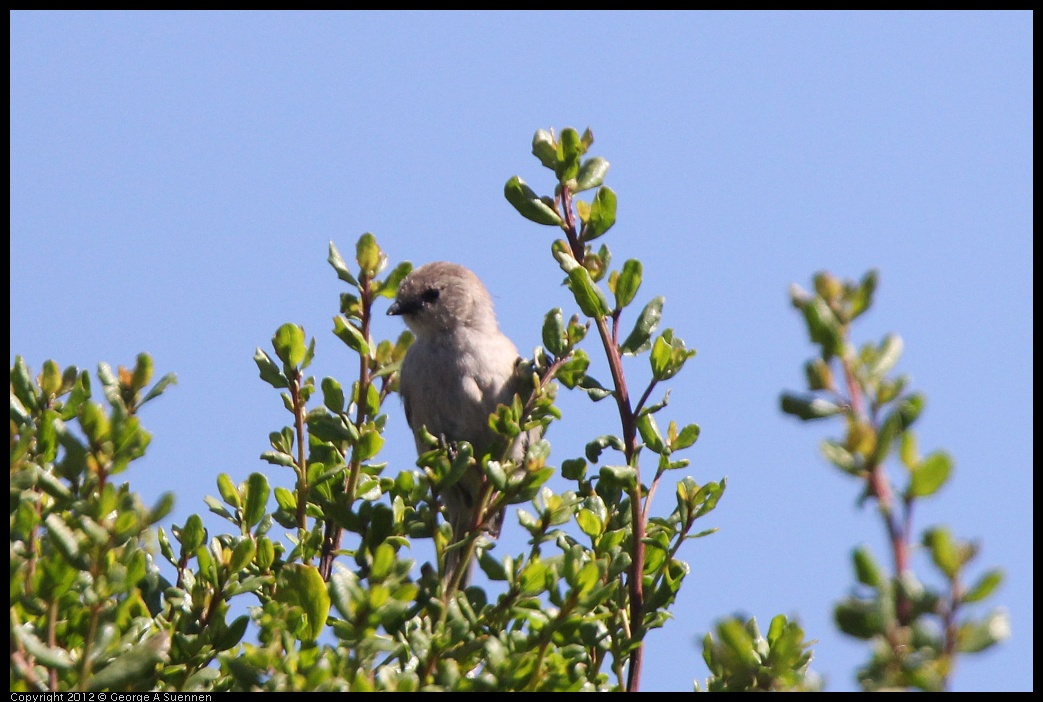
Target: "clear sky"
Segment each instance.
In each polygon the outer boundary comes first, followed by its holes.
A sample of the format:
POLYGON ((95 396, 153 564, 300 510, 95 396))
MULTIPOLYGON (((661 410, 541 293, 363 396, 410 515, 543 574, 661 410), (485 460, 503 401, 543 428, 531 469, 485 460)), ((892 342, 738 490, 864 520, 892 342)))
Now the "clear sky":
MULTIPOLYGON (((943 447, 955 458, 954 480, 914 514, 917 528, 948 523, 957 536, 982 540, 973 574, 1002 565, 1008 578, 992 601, 1010 609, 1013 637, 989 654, 962 657, 953 682, 956 690, 1030 690, 1033 670, 1032 17, 1030 13, 608 13, 604 12, 116 13, 14 12, 11 16, 11 346, 37 373, 46 358, 93 369, 99 361, 129 365, 140 350, 153 354, 158 374, 176 371, 180 382, 142 413, 154 438, 147 457, 124 475, 149 503, 165 490, 177 493, 175 523, 200 512, 221 471, 240 481, 255 470, 288 487, 290 476, 259 460, 269 433, 288 422, 277 393, 259 379, 251 356, 283 322, 297 322, 319 339, 312 373, 348 381, 357 365, 330 331, 342 286, 325 260, 330 239, 348 256, 361 233, 372 231, 393 262, 451 259, 475 270, 493 293, 501 326, 526 355, 539 342, 542 317, 550 307, 574 308, 549 249, 554 230, 522 220, 503 198, 503 184, 515 173, 543 193, 553 184, 528 149, 537 128, 591 127, 619 201, 617 226, 605 237, 618 263, 637 256, 646 269, 639 300, 665 294, 664 322, 700 353, 675 380, 666 418, 702 425, 688 472, 700 483, 728 476, 729 487, 717 510, 698 524, 720 533, 688 543, 679 555, 692 566, 670 623, 649 637, 644 690, 685 690, 707 674, 698 642, 716 619, 740 610, 766 624, 777 612, 797 617, 816 644, 813 666, 831 690, 850 690, 868 648, 835 632, 830 612, 853 584, 849 552, 863 542, 887 563, 881 524, 873 510, 856 508, 858 485, 828 466, 817 451, 826 426, 802 424, 778 412, 779 391, 802 388, 802 364, 813 351, 786 289, 823 268, 856 279, 875 266, 882 277, 875 307, 854 330, 858 343, 899 332, 907 350, 898 367, 929 400, 917 428, 922 452, 943 447)), ((586 440, 615 429, 610 407, 565 394, 563 420, 552 428, 553 464, 580 454, 586 440)), ((392 398, 386 456, 393 470, 411 468, 415 456, 399 403, 392 398)), ((509 516, 497 553, 516 553, 524 547, 521 527, 509 516)), ((402 320, 379 315, 376 336, 397 337, 402 320)), ((672 490, 660 489, 658 505, 668 510, 672 490)), ((917 572, 930 573, 925 554, 916 555, 917 572)))

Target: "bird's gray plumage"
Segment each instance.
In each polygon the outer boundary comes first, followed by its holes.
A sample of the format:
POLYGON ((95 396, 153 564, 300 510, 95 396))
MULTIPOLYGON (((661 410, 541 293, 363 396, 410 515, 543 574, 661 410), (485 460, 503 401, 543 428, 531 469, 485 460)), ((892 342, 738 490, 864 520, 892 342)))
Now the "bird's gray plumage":
MULTIPOLYGON (((509 404, 524 384, 518 369, 519 354, 514 344, 499 331, 490 295, 476 275, 461 265, 437 261, 415 269, 402 282, 388 314, 401 315, 415 337, 400 370, 400 390, 408 423, 413 432, 418 453, 428 450, 421 437, 421 427, 450 444, 466 440, 473 445, 476 458, 491 450, 505 448, 496 444, 502 440, 487 424, 498 404, 509 404)), ((483 529, 496 538, 503 522, 502 512, 479 524, 475 512, 481 481, 480 469, 474 468, 441 495, 456 543, 474 529, 483 529)), ((523 460, 527 445, 536 435, 524 435, 511 446, 507 457, 519 463, 523 460)), ((460 550, 450 551, 449 572, 454 570, 460 550)), ((466 585, 470 569, 463 580, 466 585)))

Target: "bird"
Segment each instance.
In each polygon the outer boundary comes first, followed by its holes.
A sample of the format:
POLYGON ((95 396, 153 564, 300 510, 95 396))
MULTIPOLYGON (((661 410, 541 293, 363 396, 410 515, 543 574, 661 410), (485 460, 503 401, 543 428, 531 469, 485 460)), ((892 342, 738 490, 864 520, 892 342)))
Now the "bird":
MULTIPOLYGON (((500 331, 489 292, 475 273, 461 265, 440 260, 417 267, 402 280, 387 314, 400 316, 415 337, 400 367, 399 388, 408 424, 413 433, 418 454, 431 450, 423 438, 424 429, 451 449, 457 442, 470 442, 477 460, 491 450, 495 459, 505 458, 520 466, 529 444, 539 438, 538 428, 520 434, 510 445, 489 426, 489 417, 500 404, 510 405, 516 393, 522 394, 526 381, 525 366, 514 343, 500 331)), ((499 537, 504 517, 503 509, 483 519, 478 513, 483 476, 478 465, 471 465, 459 481, 445 489, 439 497, 452 530, 453 544, 461 541, 478 528, 495 538, 499 537)), ((448 551, 445 578, 452 578, 466 549, 459 548, 448 551)), ((469 583, 475 565, 472 560, 458 582, 461 589, 469 583)))

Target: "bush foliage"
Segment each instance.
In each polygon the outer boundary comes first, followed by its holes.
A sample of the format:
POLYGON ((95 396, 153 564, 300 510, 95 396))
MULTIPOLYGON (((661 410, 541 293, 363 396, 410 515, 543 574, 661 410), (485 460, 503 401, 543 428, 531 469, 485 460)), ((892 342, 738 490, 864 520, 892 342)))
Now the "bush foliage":
MULTIPOLYGON (((560 420, 555 398, 561 388, 614 404, 618 423, 588 442, 583 453, 552 466, 549 442, 534 442, 517 466, 502 455, 475 455, 468 445, 430 450, 411 467, 380 462, 387 403, 412 336, 375 340, 369 328, 376 303, 392 296, 412 265, 392 265, 372 234, 360 236, 350 262, 330 243, 328 261, 345 287, 332 331, 359 359, 357 376, 345 381, 306 375, 318 343, 288 322, 253 356, 262 380, 280 393, 288 424, 270 433, 262 457, 273 471, 291 471, 293 488, 274 488, 262 471, 239 483, 222 473, 206 505, 226 526, 212 535, 196 513, 169 528, 158 526, 174 504, 169 493, 149 508, 117 477, 146 452, 150 437, 139 421, 140 410, 176 381, 171 374, 154 383, 151 358, 141 353, 132 369, 99 365, 96 388, 89 372, 47 361, 36 376, 19 357, 11 370, 11 691, 456 690, 639 690, 644 640, 664 623, 690 568, 684 560, 699 553, 685 543, 714 533, 704 522, 725 493, 726 482, 684 476, 700 426, 659 419, 669 397, 668 383, 696 355, 672 328, 662 328, 665 299, 642 291, 642 262, 632 258, 615 268, 604 238, 616 222, 616 194, 603 183, 610 164, 588 154, 592 133, 537 131, 531 151, 553 175, 553 195, 539 195, 517 176, 506 181, 505 197, 522 216, 555 232, 549 247, 572 295, 565 306, 547 312, 531 368, 531 391, 489 417, 492 428, 508 437, 560 420), (523 553, 494 555, 484 533, 454 545, 437 496, 473 465, 482 471, 488 509, 515 504, 530 547, 523 553), (502 591, 495 596, 444 571, 450 549, 462 549, 502 591), (432 539, 435 560, 419 564, 409 558, 412 540, 432 539), (588 371, 592 354, 604 354, 611 377, 596 380, 588 371), (633 364, 647 364, 643 388, 627 382, 633 364), (668 501, 669 515, 652 518, 652 498, 668 501), (557 470, 569 489, 553 492, 546 481, 557 470)), ((965 586, 963 573, 978 547, 954 538, 945 526, 928 528, 919 537, 948 586, 943 592, 924 586, 909 567, 912 505, 936 492, 951 477, 952 459, 942 451, 920 457, 912 429, 925 400, 891 372, 902 346, 897 336, 854 350, 849 326, 871 305, 877 274, 845 284, 824 273, 815 277, 814 294, 794 288, 792 296, 820 353, 806 365, 808 392, 782 394, 781 410, 802 420, 840 420, 842 435, 821 447, 828 461, 860 483, 864 501, 876 504, 890 540, 893 571, 888 574, 864 547, 852 552, 857 586, 834 609, 839 629, 871 644, 870 658, 857 675, 866 689, 945 689, 957 655, 989 648, 1006 634, 1003 614, 969 619, 964 609, 990 596, 1003 579, 998 569, 965 586), (898 489, 884 468, 896 456, 906 477, 898 489)), ((763 638, 755 619, 724 617, 702 642, 710 690, 814 690, 820 685, 809 669, 813 653, 799 625, 778 615, 763 638)))

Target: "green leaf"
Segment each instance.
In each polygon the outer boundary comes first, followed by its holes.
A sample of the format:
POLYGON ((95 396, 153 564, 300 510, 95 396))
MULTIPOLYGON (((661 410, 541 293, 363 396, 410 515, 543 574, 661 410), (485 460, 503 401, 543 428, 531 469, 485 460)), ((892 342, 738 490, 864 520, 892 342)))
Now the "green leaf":
POLYGON ((277 486, 274 491, 274 495, 277 503, 281 509, 290 512, 295 512, 297 503, 295 494, 286 488, 279 486, 277 486))
POLYGON ((946 527, 936 527, 926 531, 923 537, 923 543, 930 551, 932 559, 936 566, 950 579, 955 577, 962 565, 959 548, 946 527))
POLYGON ((577 345, 584 339, 589 328, 589 321, 581 324, 579 316, 574 314, 570 319, 566 329, 566 335, 568 339, 568 343, 573 346, 577 345))
POLYGON ((605 448, 611 447, 621 452, 625 449, 621 438, 612 435, 603 435, 587 443, 585 449, 586 459, 592 463, 597 463, 600 456, 605 448))
POLYGON ((642 265, 640 261, 635 259, 631 259, 625 262, 617 280, 615 286, 616 309, 621 309, 629 305, 634 298, 640 286, 642 279, 642 265))
POLYGON ((692 516, 695 501, 694 501, 699 489, 698 484, 690 477, 685 477, 676 484, 675 495, 677 506, 676 512, 680 517, 682 524, 687 524, 694 520, 692 516))
POLYGON ((263 460, 275 465, 286 467, 294 467, 294 462, 293 457, 287 453, 274 451, 269 451, 261 454, 260 457, 263 460))
POLYGON ((601 318, 610 314, 608 302, 600 288, 595 284, 586 268, 582 267, 576 267, 570 271, 567 283, 575 298, 577 303, 584 315, 595 318, 601 318))
POLYGON ((588 242, 598 238, 604 234, 614 225, 616 220, 617 200, 616 193, 606 186, 599 188, 592 201, 589 213, 582 231, 582 240, 588 242))
POLYGON ((58 364, 49 359, 44 362, 42 371, 38 378, 38 382, 41 389, 45 395, 52 397, 56 396, 60 391, 62 384, 62 375, 58 364))
MULTIPOLYGON (((448 472, 441 476, 435 485, 438 491, 443 491, 460 480, 463 475, 472 464, 474 453, 473 448, 470 443, 462 441, 457 443, 456 448, 456 454, 452 459, 448 472)), ((434 454, 438 454, 437 450, 434 454)))
POLYGON ((952 459, 945 453, 940 451, 931 454, 924 458, 912 472, 908 495, 912 497, 925 497, 935 493, 947 482, 952 470, 952 459))
POLYGON ((657 380, 664 378, 670 364, 671 356, 671 351, 669 342, 661 335, 656 340, 652 347, 652 352, 650 356, 653 377, 657 380))
POLYGON ((860 546, 853 550, 852 555, 856 573, 856 576, 861 583, 872 587, 879 587, 883 581, 884 577, 880 568, 871 554, 865 546, 860 546))
POLYGON ((565 327, 564 323, 562 309, 556 308, 549 311, 545 317, 544 323, 542 329, 542 338, 544 346, 548 351, 556 356, 561 355, 566 349, 565 327))
POLYGON ((582 141, 578 132, 574 128, 568 127, 563 129, 559 138, 557 148, 557 163, 555 169, 555 173, 561 183, 570 180, 577 176, 579 168, 579 161, 586 148, 582 141))
POLYGON ((611 253, 606 245, 602 243, 597 252, 588 249, 583 260, 583 265, 590 273, 592 280, 599 283, 609 272, 609 264, 611 260, 611 253))
POLYGON ((133 647, 128 651, 122 652, 105 667, 99 670, 86 682, 85 689, 91 691, 129 688, 135 688, 141 681, 154 673, 157 663, 163 661, 170 646, 169 634, 165 631, 160 631, 133 647))
POLYGON ((262 572, 267 572, 274 561, 275 551, 273 542, 267 536, 262 536, 257 539, 255 560, 262 572))
POLYGON ((330 377, 325 377, 321 383, 321 387, 323 395, 323 403, 331 412, 340 413, 344 411, 345 397, 343 389, 339 382, 330 377))
POLYGON ((304 331, 302 327, 288 322, 279 327, 272 339, 273 346, 277 355, 286 366, 297 367, 304 361, 307 350, 304 331))
POLYGON ((640 314, 633 329, 620 347, 621 354, 630 355, 635 355, 651 347, 650 338, 658 326, 662 315, 662 308, 665 301, 665 296, 657 296, 647 303, 640 314))
POLYGON ((925 405, 925 397, 920 393, 914 393, 905 398, 900 405, 898 410, 901 421, 900 431, 905 431, 917 420, 925 405))
POLYGON ((674 440, 670 442, 670 448, 675 451, 686 448, 694 444, 697 440, 701 431, 699 425, 695 424, 689 424, 682 428, 674 440))
POLYGON ((921 393, 913 393, 899 400, 897 406, 889 416, 885 418, 881 432, 882 437, 885 431, 889 433, 888 439, 891 441, 912 426, 922 412, 925 405, 925 396, 921 393))
POLYGON ((63 394, 69 391, 74 387, 79 376, 79 370, 74 366, 69 366, 63 371, 61 388, 58 394, 63 394))
POLYGON ((719 483, 712 481, 699 488, 695 495, 691 506, 694 508, 694 518, 698 518, 708 513, 714 509, 721 498, 726 488, 727 480, 723 478, 719 483))
POLYGON ((361 355, 369 357, 370 351, 369 344, 360 330, 342 316, 339 315, 333 318, 334 324, 333 332, 339 338, 350 348, 361 355))
POLYGON ((604 528, 604 524, 600 518, 593 512, 584 508, 579 511, 576 516, 577 522, 584 533, 591 537, 596 537, 600 535, 604 528))
POLYGON ((872 301, 878 282, 878 272, 875 270, 871 270, 864 275, 859 287, 854 292, 851 299, 850 308, 851 321, 871 307, 872 301))
POLYGON ((149 512, 147 520, 150 525, 158 522, 163 519, 172 511, 174 504, 174 495, 170 492, 166 492, 161 494, 159 498, 149 512))
POLYGON ((313 437, 322 441, 335 442, 356 442, 359 434, 353 424, 336 415, 331 415, 317 408, 307 415, 308 428, 313 437))
POLYGON ((637 473, 635 467, 624 465, 621 466, 617 465, 613 466, 602 466, 599 473, 600 480, 609 482, 613 484, 617 484, 625 488, 632 488, 636 483, 637 473))
POLYGON ((536 156, 543 166, 554 171, 557 166, 557 145, 551 133, 546 130, 537 130, 532 141, 532 154, 536 156))
POLYGON ((371 383, 368 386, 366 392, 365 407, 371 416, 376 416, 379 412, 381 399, 380 398, 380 392, 375 385, 371 383))
POLYGON ((875 401, 876 406, 882 406, 891 402, 903 392, 909 381, 908 375, 900 375, 892 379, 888 378, 881 379, 878 384, 875 401))
POLYGON ((266 476, 260 473, 254 472, 248 478, 246 484, 246 505, 243 516, 246 526, 251 528, 260 522, 265 513, 270 492, 270 488, 266 476))
POLYGON ((821 271, 814 275, 813 282, 816 293, 828 302, 832 302, 838 299, 843 292, 843 285, 831 274, 827 271, 821 271))
POLYGON ((544 589, 547 575, 547 566, 539 560, 531 560, 523 567, 518 579, 518 587, 523 595, 536 595, 544 589))
POLYGON ((366 429, 360 432, 358 444, 358 455, 360 460, 367 460, 377 454, 382 447, 384 440, 380 433, 373 429, 366 429))
POLYGON ((328 261, 335 270, 339 279, 355 287, 358 287, 358 282, 349 270, 343 258, 331 240, 329 243, 329 250, 328 261))
POLYGON ((207 534, 201 519, 198 515, 194 514, 188 517, 184 526, 180 531, 179 538, 182 548, 182 555, 194 553, 200 548, 207 538, 207 534))
POLYGON ((569 480, 579 480, 583 479, 586 473, 587 462, 581 458, 567 459, 562 462, 561 467, 561 473, 563 477, 569 480))
POLYGON ((493 557, 487 549, 480 552, 479 559, 479 564, 483 572, 493 581, 503 581, 507 579, 507 572, 502 562, 493 557))
POLYGON ((830 390, 834 387, 831 367, 821 358, 815 358, 805 363, 805 374, 808 385, 808 389, 812 391, 821 390, 830 390))
POLYGON ((573 201, 575 207, 576 213, 582 225, 585 225, 589 218, 590 212, 590 204, 582 200, 577 199, 573 201))
POLYGON ((902 353, 903 347, 903 341, 897 334, 888 334, 881 343, 875 361, 869 371, 871 376, 877 378, 881 378, 887 374, 897 363, 902 353))
POLYGON ((562 131, 559 142, 562 153, 565 159, 573 159, 577 158, 585 153, 586 147, 577 130, 571 127, 566 127, 562 131))
MULTIPOLYGON (((57 455, 58 441, 58 432, 56 424, 59 420, 59 413, 52 409, 47 409, 42 412, 37 425, 36 439, 37 441, 36 460, 42 463, 50 463, 54 461, 57 455)), ((12 395, 12 400, 17 401, 12 395)))
POLYGON ((899 453, 902 463, 911 471, 915 471, 921 460, 919 456, 916 437, 915 433, 910 430, 903 433, 901 439, 899 453))
POLYGON ((574 269, 580 267, 580 265, 573 255, 568 243, 560 239, 558 239, 552 242, 552 254, 559 263, 559 265, 566 274, 570 273, 574 269))
MULTIPOLYGON (((10 419, 16 425, 20 426, 30 424, 33 420, 30 412, 22 403, 14 393, 13 391, 10 395, 10 419)), ((23 433, 23 441, 29 440, 23 433)), ((63 416, 63 419, 68 418, 63 416)))
POLYGON ((885 460, 894 441, 914 423, 923 409, 925 402, 924 396, 919 393, 914 393, 906 397, 902 398, 895 408, 886 415, 882 422, 873 459, 874 463, 880 463, 885 460))
POLYGON ((377 294, 383 297, 390 298, 394 297, 401 282, 411 271, 413 266, 409 261, 398 264, 391 272, 377 294))
POLYGON ((606 173, 609 167, 609 162, 601 157, 593 157, 583 162, 576 177, 574 192, 579 192, 600 186, 603 182, 606 173))
POLYGON ((576 385, 587 393, 593 402, 597 402, 613 394, 613 391, 606 388, 597 380, 592 376, 584 374, 579 380, 576 385))
POLYGON ((142 405, 163 393, 168 386, 177 384, 177 377, 175 373, 167 373, 160 380, 156 382, 146 395, 141 399, 140 404, 142 405))
POLYGON ((598 584, 601 576, 596 562, 592 561, 587 561, 581 568, 576 577, 576 594, 582 597, 590 593, 598 584))
POLYGON ((957 650, 964 653, 975 653, 985 650, 1010 637, 1010 626, 1009 615, 1004 610, 997 610, 992 612, 980 622, 968 621, 960 625, 957 635, 957 650))
POLYGON ((215 648, 219 651, 229 650, 235 646, 240 642, 246 631, 247 626, 250 620, 248 615, 241 615, 234 620, 221 634, 219 638, 215 643, 215 648))
POLYGON ((382 270, 386 264, 387 257, 380 248, 377 243, 375 237, 372 233, 366 232, 358 240, 356 246, 356 260, 360 267, 360 269, 371 277, 374 276, 382 270))
POLYGON ((839 442, 823 439, 819 446, 825 459, 848 474, 856 476, 863 470, 864 462, 858 459, 839 442))
POLYGON ((975 583, 959 600, 963 603, 971 603, 981 601, 990 596, 1002 582, 1004 577, 1002 570, 998 569, 993 569, 988 571, 978 579, 975 583))
POLYGON ((224 506, 220 501, 210 496, 205 496, 203 499, 211 512, 226 520, 235 522, 237 521, 229 511, 224 506))
POLYGON ((110 438, 110 423, 108 417, 97 403, 87 402, 80 407, 79 418, 80 425, 91 444, 97 446, 110 438))
POLYGON ((143 388, 150 382, 153 375, 153 362, 150 356, 145 353, 140 353, 137 357, 131 380, 131 388, 135 393, 139 391, 143 388))
POLYGON ((395 550, 393 546, 387 542, 383 542, 377 546, 374 552, 372 565, 370 575, 371 582, 381 582, 387 578, 392 572, 395 561, 395 550))
POLYGON ((781 614, 777 614, 772 620, 769 626, 767 637, 768 645, 773 647, 787 629, 787 618, 781 614))
POLYGON ((811 341, 822 346, 824 360, 828 361, 832 357, 839 354, 843 344, 843 337, 840 327, 840 323, 833 312, 821 297, 814 297, 805 304, 802 308, 808 328, 811 341))
POLYGON ((716 628, 721 641, 734 658, 737 663, 753 666, 757 666, 757 656, 754 650, 754 641, 744 625, 739 619, 730 618, 718 623, 716 628))
POLYGON ((554 210, 553 201, 548 202, 539 196, 517 176, 512 176, 505 185, 504 194, 509 203, 525 218, 542 225, 553 226, 562 226, 562 220, 558 213, 554 210))
POLYGON ((696 351, 687 349, 682 339, 674 337, 672 329, 666 329, 656 340, 652 347, 652 351, 650 355, 650 362, 653 378, 657 381, 669 379, 678 373, 688 359, 696 355, 696 351))
POLYGON ((499 461, 491 460, 483 464, 483 471, 488 477, 490 482, 496 489, 501 491, 506 487, 507 479, 507 473, 499 461))
POLYGON ((222 473, 217 477, 217 483, 218 491, 225 503, 237 509, 241 507, 241 503, 239 493, 233 481, 229 475, 222 473))
POLYGON ((853 598, 848 598, 837 604, 834 610, 834 619, 839 629, 844 633, 859 639, 868 640, 883 632, 885 625, 876 603, 866 602, 853 598))
POLYGON ((16 356, 15 363, 11 370, 10 379, 12 392, 26 409, 33 410, 38 409, 39 403, 36 388, 32 380, 31 374, 22 356, 16 356))
POLYGON ((829 417, 843 412, 843 408, 829 401, 816 397, 785 392, 780 397, 780 408, 785 413, 793 415, 805 421, 829 417))
MULTIPOLYGON (((77 377, 61 414, 64 421, 67 421, 78 415, 81 406, 91 398, 91 377, 88 371, 82 371, 77 377)), ((11 377, 13 382, 14 376, 11 377)))
POLYGON ((251 537, 242 537, 239 542, 235 545, 228 563, 228 568, 229 572, 236 574, 240 573, 246 565, 253 560, 256 550, 254 542, 251 537))
POLYGON ((304 611, 308 619, 308 626, 304 641, 315 641, 323 631, 330 611, 330 597, 328 589, 317 568, 310 565, 292 563, 283 566, 276 579, 277 590, 275 596, 276 601, 299 607, 304 611))
POLYGON ((57 513, 50 513, 44 520, 45 525, 50 541, 66 560, 75 567, 85 571, 87 564, 86 560, 81 552, 80 544, 75 534, 57 513))
MULTIPOLYGON (((66 670, 74 667, 74 661, 67 651, 57 646, 49 646, 39 639, 32 631, 29 624, 24 624, 19 626, 11 626, 11 634, 35 660, 36 664, 59 670, 66 670)), ((24 699, 29 699, 32 695, 25 695, 24 699)), ((12 675, 12 681, 16 679, 12 675)))
POLYGON ((637 427, 643 440, 650 450, 658 454, 661 454, 667 451, 662 436, 654 419, 651 414, 644 413, 637 419, 637 427))
POLYGON ((159 526, 157 534, 161 553, 171 564, 177 566, 178 562, 178 557, 175 553, 165 530, 159 526))

